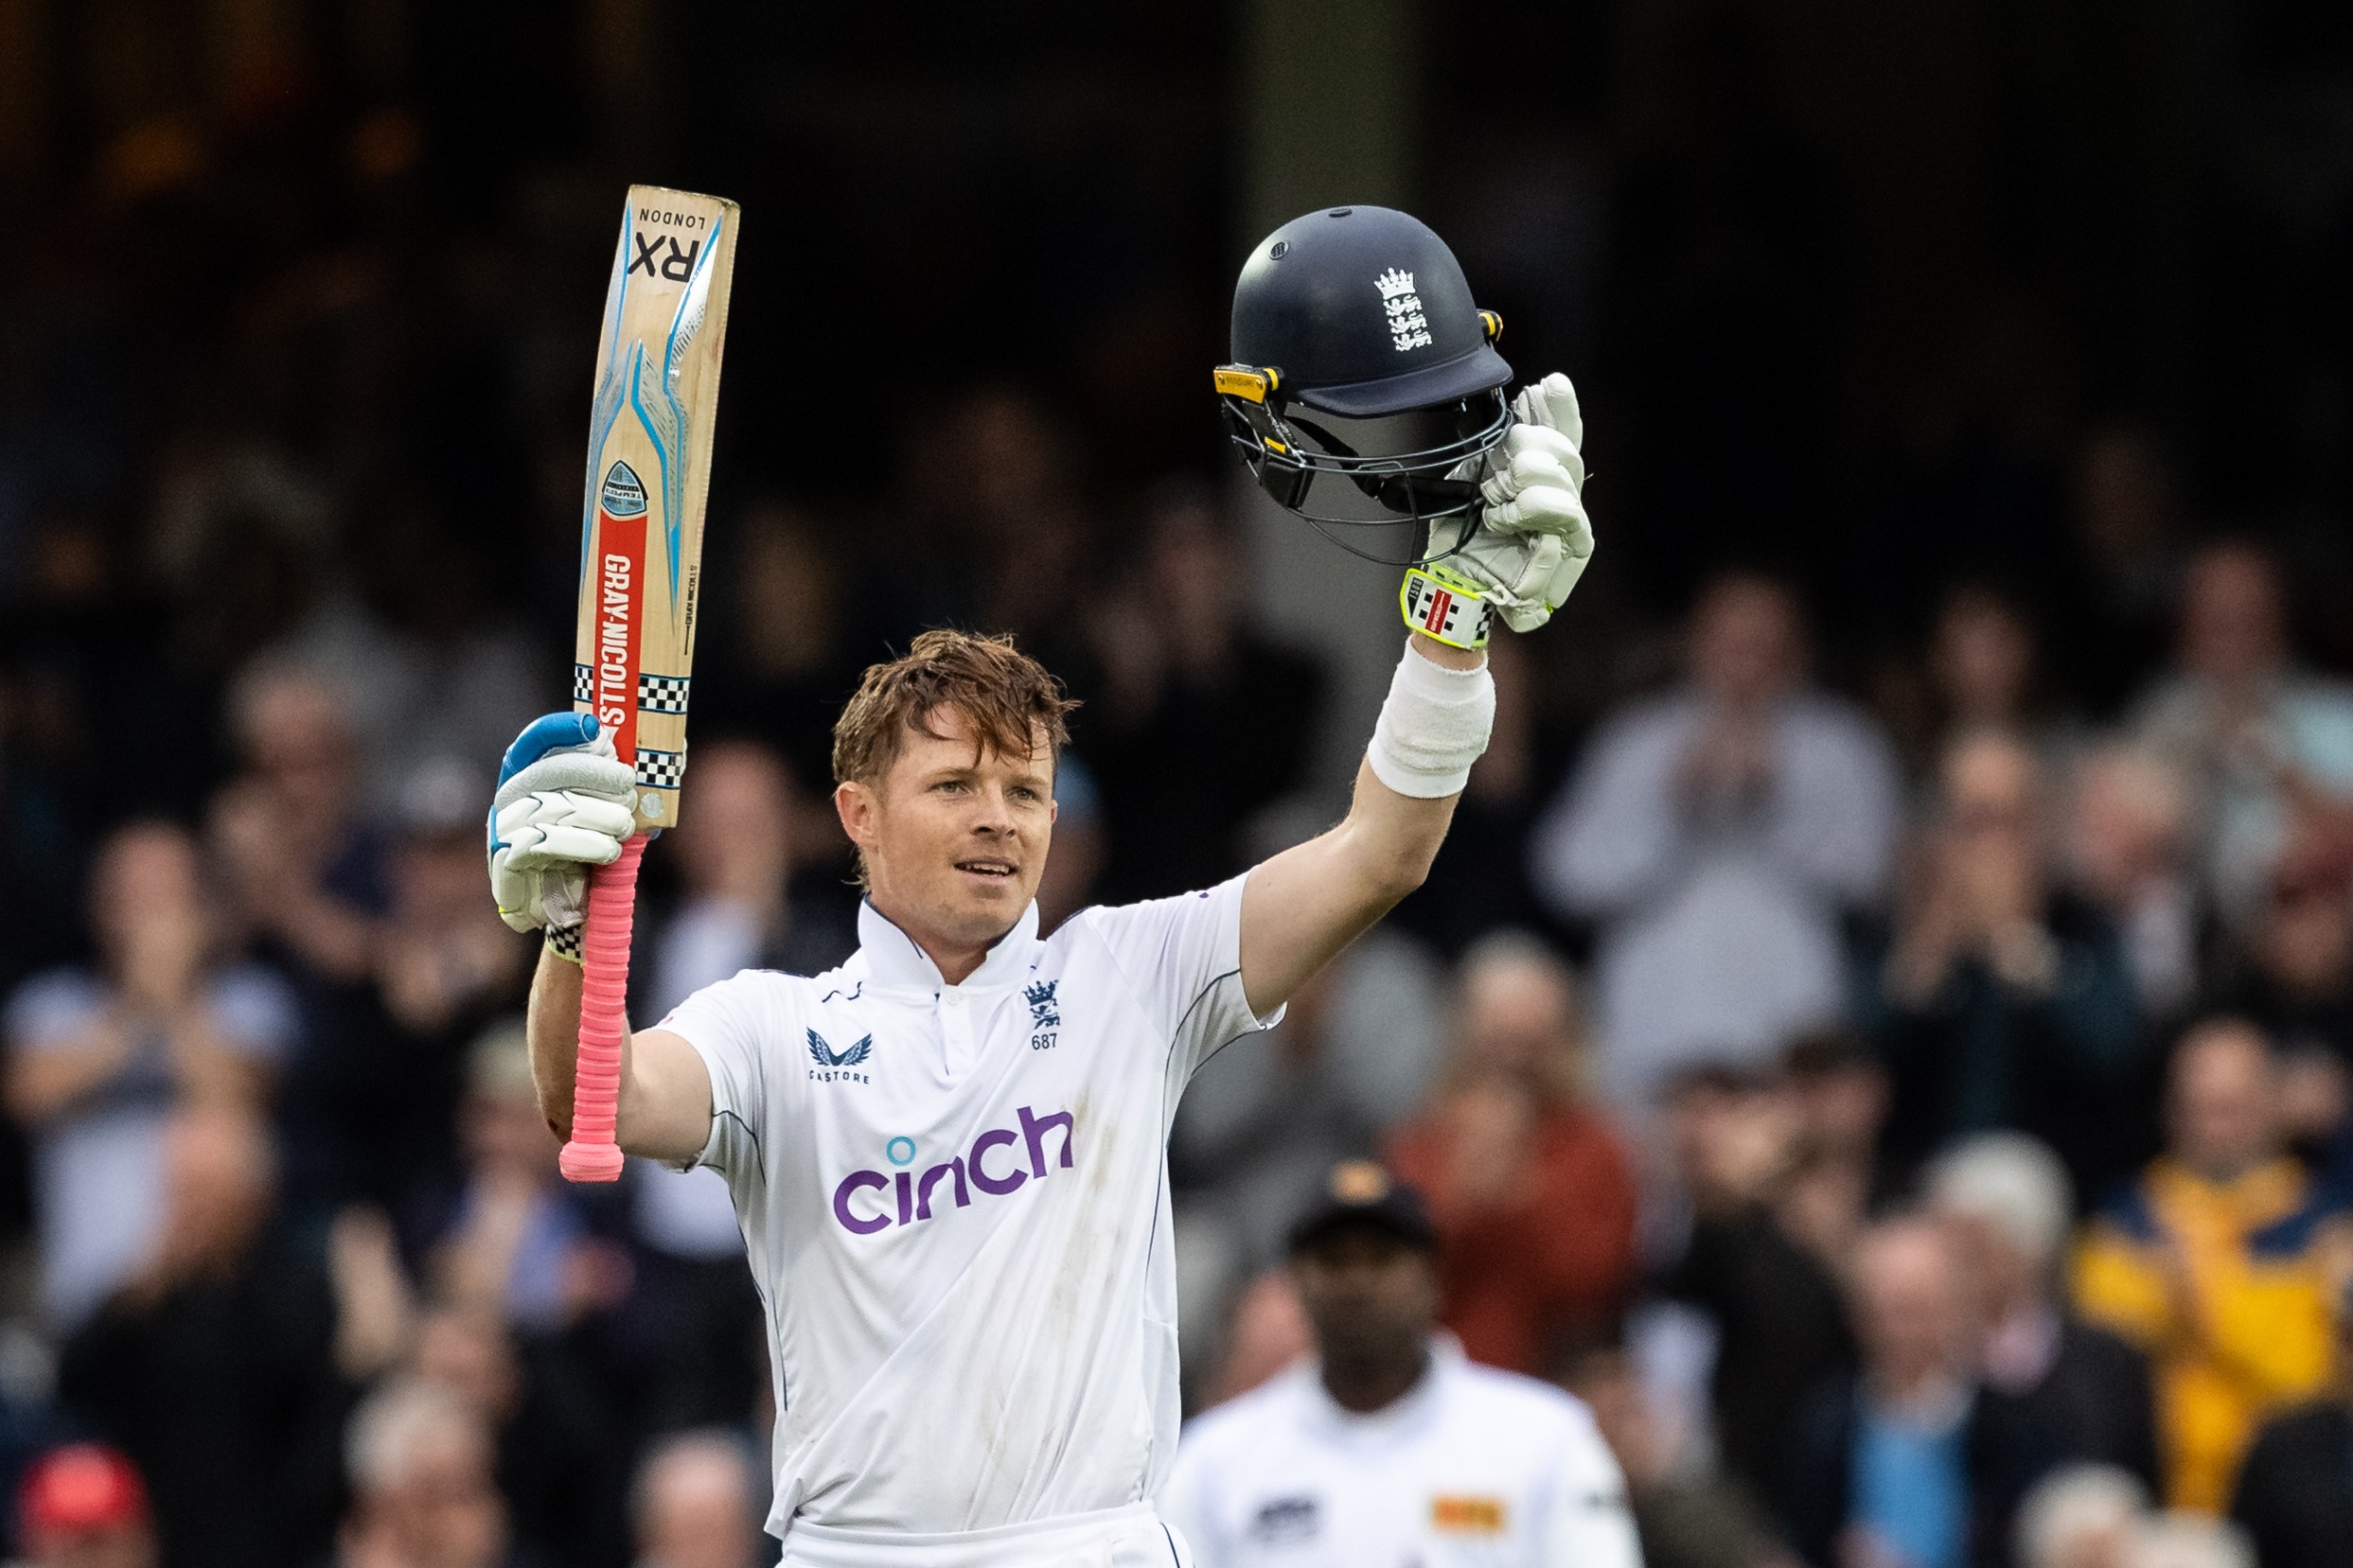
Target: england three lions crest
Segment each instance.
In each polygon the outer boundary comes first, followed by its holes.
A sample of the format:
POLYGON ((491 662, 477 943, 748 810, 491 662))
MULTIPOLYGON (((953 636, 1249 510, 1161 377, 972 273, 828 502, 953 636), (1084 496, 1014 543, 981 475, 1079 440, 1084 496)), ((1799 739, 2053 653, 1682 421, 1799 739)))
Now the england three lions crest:
POLYGON ((1049 979, 1025 986, 1023 995, 1032 1013, 1034 1033, 1029 1044, 1033 1049, 1051 1049, 1057 1042, 1060 1020, 1056 994, 1058 980, 1049 979))
POLYGON ((1394 348, 1400 352, 1433 344, 1424 306, 1416 289, 1413 273, 1392 268, 1374 278, 1375 287, 1381 294, 1394 348))

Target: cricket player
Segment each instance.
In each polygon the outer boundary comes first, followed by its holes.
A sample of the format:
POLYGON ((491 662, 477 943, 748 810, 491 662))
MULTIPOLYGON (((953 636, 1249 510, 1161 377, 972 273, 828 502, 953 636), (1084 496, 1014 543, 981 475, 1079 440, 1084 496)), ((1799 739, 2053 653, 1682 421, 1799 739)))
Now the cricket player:
POLYGON ((1199 1568, 1405 1568, 1464 1561, 1502 1568, 1640 1568, 1641 1557, 1619 1468, 1585 1407, 1566 1393, 1531 1378, 1469 1363, 1450 1337, 1437 1330, 1436 1236, 1422 1198, 1374 1162, 1343 1162, 1290 1234, 1291 1270, 1315 1334, 1318 1358, 1197 1418, 1186 1431, 1159 1506, 1188 1540, 1199 1568))
MULTIPOLYGON (((717 1172, 729 1183, 768 1319, 774 1375, 772 1531, 793 1565, 1183 1564, 1186 1551, 1153 1507, 1176 1452, 1179 1411, 1166 1137, 1186 1081, 1215 1051, 1270 1025, 1309 978, 1424 879, 1488 734, 1495 700, 1482 648, 1492 615, 1531 630, 1557 608, 1590 552, 1575 394, 1558 375, 1504 400, 1509 373, 1443 243, 1406 215, 1361 207, 1300 220, 1260 247, 1283 258, 1237 289, 1235 348, 1249 361, 1245 315, 1322 322, 1280 367, 1265 358, 1253 429, 1295 450, 1353 448, 1317 476, 1384 495, 1446 553, 1408 574, 1409 636, 1341 823, 1222 885, 1132 907, 1088 909, 1042 936, 1034 896, 1052 845, 1055 764, 1070 706, 1053 677, 1005 639, 933 630, 867 674, 835 727, 835 805, 861 869, 860 948, 841 968, 810 978, 751 970, 699 992, 628 1042, 617 1136, 628 1153, 717 1172), (1441 426, 1442 440, 1383 455, 1378 439, 1441 426)), ((509 750, 492 814, 491 882, 509 924, 548 932, 529 1004, 532 1065, 550 1122, 569 1132, 582 973, 576 959, 586 868, 613 861, 630 826, 631 776, 587 716, 540 719, 509 750)), ((1212 750, 1256 744, 1239 733, 1202 738, 1212 750)))

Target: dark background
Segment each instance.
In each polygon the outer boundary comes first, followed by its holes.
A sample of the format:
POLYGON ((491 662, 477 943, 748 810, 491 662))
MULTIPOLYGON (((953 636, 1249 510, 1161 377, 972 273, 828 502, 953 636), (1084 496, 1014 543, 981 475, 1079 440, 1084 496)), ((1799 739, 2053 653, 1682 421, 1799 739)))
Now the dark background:
MULTIPOLYGON (((1308 62, 1349 42, 1272 12, 1266 43, 1246 7, 1006 5, 980 12, 720 5, 11 3, 0 150, 13 245, 1 530, 20 574, 44 513, 82 508, 124 528, 151 494, 165 439, 285 438, 357 509, 414 497, 475 555, 503 601, 530 580, 552 616, 566 553, 537 532, 560 517, 611 207, 632 179, 729 193, 748 214, 717 465, 717 511, 766 488, 873 500, 907 420, 975 381, 1020 380, 1084 436, 1054 454, 1108 497, 1176 468, 1223 474, 1201 368, 1215 358, 1248 198, 1281 175, 1259 165, 1256 47, 1308 62), (376 385, 313 397, 288 368, 299 346, 395 361, 376 385), (237 353, 240 327, 274 311, 312 337, 237 353), (448 301, 464 325, 404 335, 398 312, 448 301), (375 301, 328 298, 361 257, 380 272, 375 301)), ((1526 365, 1568 365, 1585 390, 1617 590, 1643 613, 1669 610, 1707 564, 1743 555, 1794 568, 1831 613, 1834 643, 1860 658, 1913 622, 1931 585, 1958 566, 1994 570, 2053 590, 2074 442, 2106 421, 2145 425, 2180 465, 2192 516, 2288 539, 2316 634, 2344 643, 2348 322, 2342 288, 2353 169, 2353 22, 2331 5, 1945 4, 1904 8, 1694 4, 1380 8, 1410 95, 1406 157, 1374 176, 1451 237, 1526 365)))
MULTIPOLYGON (((1208 386, 1240 256, 1282 220, 1341 202, 1406 205, 1450 239, 1524 378, 1565 368, 1583 392, 1601 554, 1563 625, 1509 654, 1513 773, 1466 811, 1436 884, 1395 923, 1446 962, 1490 925, 1528 924, 1578 958, 1594 933, 1538 908, 1525 883, 1527 830, 1606 709, 1664 684, 1694 590, 1725 567, 1764 568, 1797 586, 1825 684, 1876 714, 1923 790, 1933 734, 1922 653, 1937 608, 1958 584, 1993 584, 2040 643, 2030 715, 2106 724, 2163 668, 2173 576, 2198 540, 2253 535, 2283 562, 2301 661, 2353 672, 2353 9, 2323 0, 1625 0, 1543 4, 1338 0, 909 7, 621 0, 0 0, 0 989, 96 953, 83 890, 101 844, 151 815, 200 830, 230 791, 284 784, 233 720, 241 681, 337 613, 444 682, 459 715, 560 706, 572 628, 584 429, 597 316, 624 189, 649 182, 728 195, 744 210, 712 494, 696 742, 762 735, 821 801, 829 717, 859 668, 938 622, 1015 630, 1084 696, 1073 754, 1101 790, 1056 848, 1104 899, 1154 895, 1230 872, 1291 826, 1330 819, 1397 649, 1384 577, 1357 631, 1337 630, 1344 565, 1243 494, 1208 386), (781 677, 752 667, 778 545, 831 605, 819 655, 781 677), (2123 559, 2096 537, 2105 506, 2142 529, 2123 559), (1170 677, 1203 626, 1199 682, 1170 677)), ((301 1035, 266 1115, 286 1165, 270 1232, 324 1282, 327 1228, 358 1207, 389 1224, 418 1278, 482 1157, 460 1124, 473 1039, 521 999, 522 939, 429 1029, 405 1021, 384 974, 326 967, 225 891, 218 954, 272 967, 301 1004, 301 1035)), ((468 742, 457 800, 408 801, 401 734, 340 739, 366 766, 320 815, 346 838, 306 873, 392 943, 489 918, 475 880, 495 743, 468 742)), ((534 1405, 501 1429, 508 1458, 576 1437, 607 1516, 578 1561, 620 1560, 622 1479, 660 1423, 646 1401, 695 1334, 628 1292, 591 1291, 581 1314, 511 1333, 534 1405)), ((30 1126, 0 1142, 0 1472, 57 1436, 137 1427, 42 1381, 74 1351, 37 1316, 30 1126)), ((326 1458, 365 1380, 344 1377, 310 1416, 311 1547, 345 1500, 326 1458)), ((846 919, 841 856, 819 810, 799 815, 791 899, 846 919)), ((540 1194, 646 1280, 663 1277, 616 1203, 540 1194)), ((218 1301, 171 1353, 239 1389, 218 1348, 251 1330, 218 1301)), ((537 1520, 586 1518, 561 1485, 500 1472, 527 1547, 537 1520)), ((2146 1019, 2127 1135, 2153 1150, 2161 1030, 2146 1019)), ((690 1377, 737 1399, 760 1381, 748 1340, 690 1377)), ((656 919, 681 895, 677 843, 647 862, 656 919)), ((741 1327, 739 1267, 718 1284, 711 1344, 741 1327)), ((203 1468, 150 1431, 160 1491, 203 1468)), ((247 1409, 260 1449, 298 1429, 247 1409)))

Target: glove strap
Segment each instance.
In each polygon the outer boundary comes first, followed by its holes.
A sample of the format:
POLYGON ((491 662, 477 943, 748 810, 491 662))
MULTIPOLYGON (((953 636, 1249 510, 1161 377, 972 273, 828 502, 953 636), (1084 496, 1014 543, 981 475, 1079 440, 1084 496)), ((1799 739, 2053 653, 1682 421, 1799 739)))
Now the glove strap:
POLYGON ((1400 608, 1406 626, 1442 643, 1464 650, 1477 650, 1488 645, 1493 611, 1477 584, 1441 564, 1429 563, 1408 568, 1400 588, 1400 608))
POLYGON ((549 926, 544 930, 545 947, 557 957, 575 965, 584 966, 583 940, 585 924, 562 927, 549 926))

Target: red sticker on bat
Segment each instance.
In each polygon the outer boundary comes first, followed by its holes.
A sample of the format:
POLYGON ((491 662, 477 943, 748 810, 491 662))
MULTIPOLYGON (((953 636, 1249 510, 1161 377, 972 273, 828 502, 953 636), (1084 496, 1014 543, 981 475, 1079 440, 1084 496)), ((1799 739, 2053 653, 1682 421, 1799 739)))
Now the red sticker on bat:
POLYGON ((636 766, 635 734, 640 667, 646 506, 645 489, 626 462, 615 461, 601 488, 599 528, 592 569, 597 600, 592 690, 594 712, 605 731, 611 735, 618 757, 636 766))

